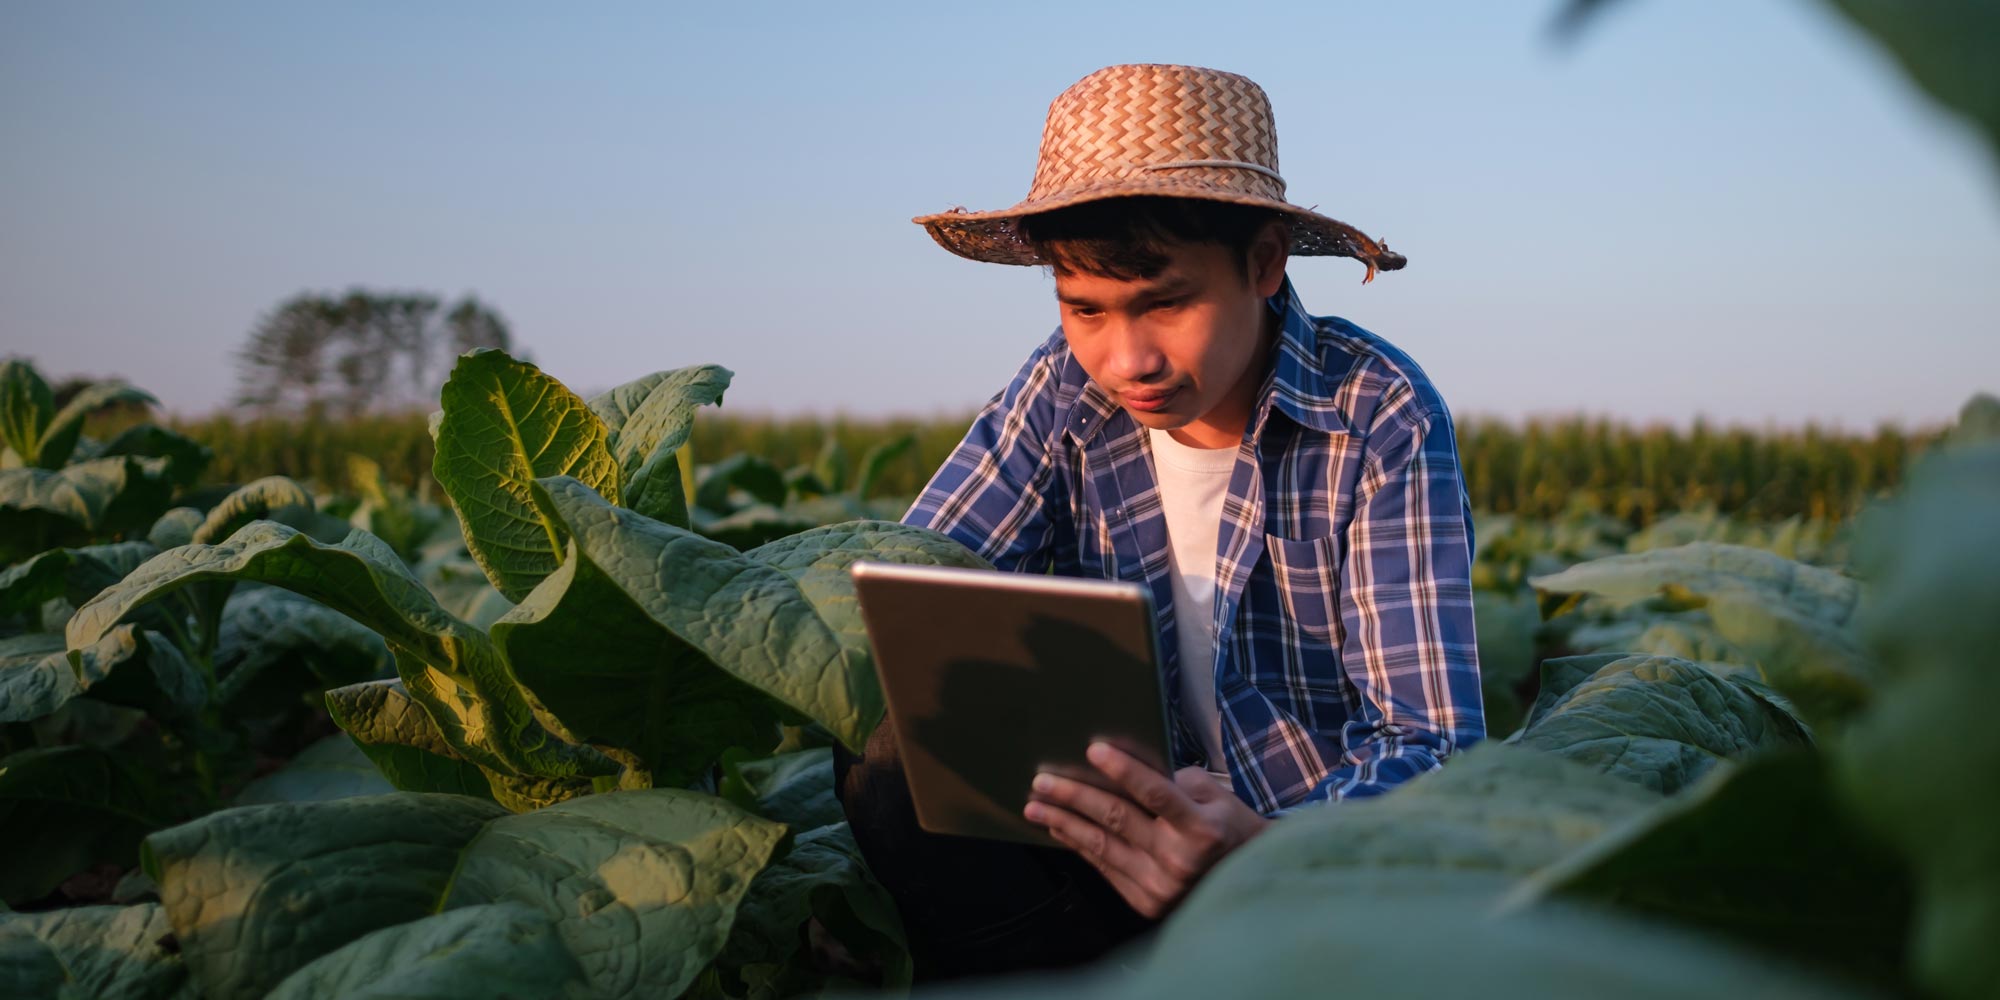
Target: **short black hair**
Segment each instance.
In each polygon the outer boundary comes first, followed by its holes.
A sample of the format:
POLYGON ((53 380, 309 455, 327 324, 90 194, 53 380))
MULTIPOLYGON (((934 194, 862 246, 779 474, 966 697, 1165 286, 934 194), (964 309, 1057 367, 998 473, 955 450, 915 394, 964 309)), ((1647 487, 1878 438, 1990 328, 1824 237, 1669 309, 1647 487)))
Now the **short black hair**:
POLYGON ((1125 196, 1093 201, 1023 217, 1016 226, 1044 264, 1056 272, 1089 274, 1123 281, 1149 279, 1158 275, 1168 265, 1173 244, 1211 244, 1228 249, 1239 273, 1248 274, 1250 245, 1270 221, 1288 221, 1285 213, 1269 208, 1210 200, 1156 196, 1125 196))

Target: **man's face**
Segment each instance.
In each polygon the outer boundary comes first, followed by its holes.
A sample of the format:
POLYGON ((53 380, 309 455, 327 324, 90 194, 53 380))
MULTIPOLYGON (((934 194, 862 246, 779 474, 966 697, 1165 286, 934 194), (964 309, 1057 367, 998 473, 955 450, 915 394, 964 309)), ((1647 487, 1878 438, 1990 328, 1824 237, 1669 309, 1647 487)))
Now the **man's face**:
POLYGON ((1239 269, 1227 248, 1203 244, 1176 244, 1167 267, 1151 279, 1126 281, 1080 273, 1057 272, 1055 280, 1063 330, 1072 353, 1084 370, 1144 427, 1173 431, 1176 440, 1202 448, 1234 447, 1240 441, 1263 376, 1276 325, 1264 302, 1282 284, 1285 256, 1280 238, 1269 231, 1251 248, 1249 271, 1239 269))

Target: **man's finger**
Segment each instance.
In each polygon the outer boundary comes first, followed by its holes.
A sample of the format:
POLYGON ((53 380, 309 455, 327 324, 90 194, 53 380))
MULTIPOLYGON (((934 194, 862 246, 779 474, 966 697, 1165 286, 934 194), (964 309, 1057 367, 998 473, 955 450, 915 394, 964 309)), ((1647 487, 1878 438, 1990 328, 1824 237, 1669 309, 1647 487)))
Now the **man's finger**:
POLYGON ((1152 856, 1138 850, 1121 837, 1112 834, 1086 818, 1047 801, 1031 803, 1027 810, 1038 810, 1038 816, 1029 818, 1049 828, 1067 842, 1068 846, 1099 866, 1108 876, 1115 871, 1137 886, 1147 888, 1150 893, 1156 886, 1161 890, 1155 895, 1170 895, 1171 877, 1160 867, 1152 856))
POLYGON ((1179 770, 1174 774, 1175 783, 1185 791, 1196 803, 1204 803, 1218 800, 1221 795, 1233 795, 1233 789, 1226 787, 1204 768, 1199 766, 1189 766, 1179 770))
POLYGON ((1052 774, 1037 776, 1032 797, 1040 801, 1052 803, 1091 820, 1110 833, 1130 843, 1141 851, 1151 853, 1155 846, 1154 816, 1135 806, 1132 801, 1084 782, 1052 774))
POLYGON ((1125 790, 1141 807, 1179 827, 1183 827, 1196 820, 1199 814, 1193 799, 1171 779, 1130 755, 1106 743, 1092 743, 1087 751, 1087 759, 1125 790))
POLYGON ((1062 835, 1052 829, 1051 834, 1058 842, 1071 849, 1085 859, 1119 894, 1135 912, 1152 919, 1156 918, 1163 909, 1162 901, 1122 874, 1111 869, 1102 861, 1079 850, 1062 835))

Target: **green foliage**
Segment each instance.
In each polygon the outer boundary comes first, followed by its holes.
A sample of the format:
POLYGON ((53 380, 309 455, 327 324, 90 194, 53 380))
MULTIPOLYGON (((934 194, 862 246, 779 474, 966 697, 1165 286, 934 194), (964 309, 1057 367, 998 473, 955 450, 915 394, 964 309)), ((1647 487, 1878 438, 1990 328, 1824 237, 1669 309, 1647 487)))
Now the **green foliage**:
POLYGON ((1596 901, 1718 932, 1812 963, 1837 968, 1888 987, 1902 979, 1911 898, 1910 878, 1900 862, 1862 832, 1839 805, 1823 758, 1805 751, 1764 754, 1740 764, 1722 763, 1686 792, 1659 803, 1650 814, 1600 838, 1535 873, 1512 890, 1506 906, 1514 908, 1559 896, 1596 901))
POLYGON ((1509 742, 1563 756, 1667 794, 1677 792, 1723 760, 1786 747, 1813 745, 1810 733, 1789 708, 1761 685, 1734 671, 1719 671, 1667 656, 1597 656, 1545 661, 1540 693, 1521 734, 1509 742))
POLYGON ((622 476, 622 502, 640 515, 687 528, 690 485, 682 480, 680 454, 691 433, 697 406, 720 404, 733 373, 716 365, 703 365, 654 374, 621 386, 590 400, 590 409, 604 421, 622 476))
POLYGON ((82 545, 92 539, 116 536, 146 526, 168 506, 174 487, 167 459, 123 456, 86 461, 54 470, 31 467, 0 470, 0 561, 12 563, 53 547, 82 545))
POLYGON ((580 398, 538 369, 498 351, 472 352, 459 360, 443 390, 435 476, 455 504, 470 551, 496 588, 511 601, 518 601, 561 563, 564 542, 558 526, 537 510, 530 495, 533 480, 547 476, 571 476, 617 500, 621 473, 607 446, 608 429, 580 398))
MULTIPOLYGON (((1862 435, 1815 428, 1787 431, 1718 428, 1698 421, 1691 429, 1628 426, 1607 420, 1573 418, 1512 423, 1474 419, 1460 421, 1458 444, 1474 509, 1546 523, 1582 512, 1597 513, 1625 533, 1685 511, 1715 534, 1683 538, 1775 547, 1762 536, 1781 534, 1785 519, 1799 517, 1797 548, 1783 554, 1819 564, 1841 563, 1837 525, 1871 499, 1895 488, 1912 458, 1930 446, 1938 431, 1887 427, 1862 435)), ((861 455, 848 481, 866 497, 912 498, 962 438, 972 416, 864 421, 704 414, 694 423, 685 449, 719 471, 736 456, 750 456, 813 492, 825 492, 811 472, 831 437, 847 455, 861 455), (876 476, 864 482, 869 452, 879 449, 876 476), (907 436, 914 442, 905 450, 886 448, 907 436)), ((228 483, 274 473, 344 492, 358 491, 345 456, 359 452, 378 462, 385 480, 417 488, 432 479, 434 445, 421 412, 335 418, 224 415, 175 424, 175 429, 215 451, 210 477, 228 483)), ((717 502, 700 505, 724 514, 741 504, 717 502)), ((757 499, 781 506, 784 491, 757 499)))
POLYGON ((250 782, 234 798, 232 804, 239 806, 287 802, 313 802, 388 793, 394 790, 370 758, 345 736, 335 735, 309 745, 281 769, 250 782))
POLYGON ((166 945, 172 931, 159 904, 129 906, 90 906, 31 914, 0 914, 0 992, 11 997, 88 997, 97 1000, 164 1000, 181 995, 188 973, 176 953, 166 945))
POLYGON ((1677 997, 1697 995, 1820 997, 1853 995, 1840 985, 1705 939, 1611 913, 1554 902, 1495 916, 1495 906, 1513 885, 1596 841, 1644 821, 1660 799, 1632 784, 1530 750, 1490 743, 1463 753, 1441 771, 1413 780, 1390 795, 1292 814, 1223 861, 1165 923, 1150 946, 1118 956, 1136 971, 1120 976, 1108 961, 1095 975, 1037 979, 968 996, 1181 997, 1236 995, 1251 983, 1260 995, 1308 995, 1324 991, 1332 968, 1351 991, 1506 997, 1677 997))
POLYGON ((1874 710, 1857 723, 1837 755, 1843 792, 1862 820, 1896 845, 1916 873, 1921 893, 1912 948, 1917 980, 1943 997, 1989 997, 2000 978, 2000 961, 1991 945, 2000 935, 2000 840, 1993 835, 2000 811, 2000 731, 1990 724, 1991 706, 2000 703, 2000 672, 1994 669, 1994 650, 2000 647, 2000 577, 1993 560, 2000 548, 2000 441, 1967 434, 1963 443, 1928 460, 1914 474, 1907 492, 1863 521, 1862 566, 1874 585, 1874 599, 1864 612, 1862 630, 1888 677, 1874 710))
POLYGON ((203 996, 215 1000, 261 997, 304 964, 370 931, 422 918, 436 911, 461 863, 463 850, 501 810, 496 805, 460 796, 397 794, 324 803, 291 803, 226 810, 152 835, 146 842, 145 868, 156 883, 188 966, 203 996))
MULTIPOLYGON (((0 568, 0 848, 28 861, 0 887, 13 903, 43 899, 74 872, 129 862, 142 838, 162 904, 108 909, 93 920, 161 922, 184 956, 104 962, 103 992, 773 997, 863 985, 823 966, 826 937, 889 988, 913 975, 898 913, 868 872, 834 793, 829 745, 858 747, 883 711, 847 571, 859 559, 980 566, 945 537, 892 522, 957 433, 807 427, 797 450, 709 447, 705 435, 758 422, 695 419, 730 376, 713 365, 657 372, 587 401, 497 351, 467 356, 435 427, 439 483, 451 508, 430 503, 428 479, 398 475, 394 449, 335 454, 350 497, 313 492, 299 480, 256 480, 246 487, 188 489, 195 452, 148 430, 101 445, 79 435, 80 463, 140 461, 145 487, 0 512, 57 539, 0 568)), ((1504 995, 1837 995, 1857 982, 1898 989, 1911 963, 1948 995, 1979 977, 1994 867, 1961 783, 1879 772, 1935 738, 1933 719, 1952 719, 1952 745, 1931 747, 1937 761, 1963 753, 1977 718, 1955 717, 2000 692, 1972 692, 1951 663, 1979 662, 1959 600, 1989 602, 1963 552, 1897 539, 1918 524, 1962 541, 1983 539, 1953 492, 1994 508, 1985 479, 1950 482, 1855 542, 1869 569, 1844 575, 1853 464, 1818 482, 1827 491, 1783 524, 1735 519, 1726 494, 1674 493, 1673 476, 1715 466, 1683 441, 1579 425, 1535 447, 1581 449, 1538 467, 1503 436, 1514 472, 1561 482, 1574 455, 1605 457, 1621 440, 1666 441, 1644 486, 1589 482, 1556 519, 1482 514, 1473 580, 1490 743, 1390 796, 1294 812, 1212 872, 1160 933, 1092 978, 1055 982, 1068 995, 1209 993, 1319 984, 1336 961, 1351 983, 1504 995), (1841 762, 1836 790, 1813 735, 1841 762)), ((85 963, 0 921, 0 978, 82 984, 85 963)), ((1977 403, 1941 455, 1977 454, 1977 403)), ((16 470, 23 485, 78 468, 16 470)))
POLYGON ((1551 614, 1571 613, 1562 624, 1575 629, 1568 638, 1576 649, 1671 653, 1690 648, 1741 655, 1766 683, 1788 698, 1815 729, 1832 731, 1867 703, 1874 671, 1852 633, 1851 622, 1862 592, 1858 583, 1847 576, 1741 546, 1698 543, 1595 560, 1531 580, 1551 614), (1623 643, 1631 628, 1593 634, 1581 626, 1608 621, 1642 625, 1645 630, 1623 643))
POLYGON ((26 467, 56 470, 68 463, 79 442, 84 421, 93 412, 118 404, 156 404, 154 397, 119 381, 88 384, 57 411, 49 385, 31 365, 19 360, 0 363, 0 443, 26 467))
POLYGON ((550 918, 519 902, 464 907, 370 932, 300 967, 268 994, 269 1000, 315 1000, 326 997, 367 996, 407 998, 411 1000, 470 1000, 477 997, 558 997, 582 980, 582 972, 561 941, 550 918))
POLYGON ((514 778, 582 779, 615 772, 617 766, 597 753, 549 736, 487 634, 447 614, 394 554, 372 536, 356 531, 339 545, 327 546, 285 526, 263 521, 251 523, 224 542, 212 545, 195 543, 162 554, 79 608, 66 629, 72 650, 89 645, 132 609, 204 580, 240 580, 280 586, 321 603, 377 631, 388 642, 407 690, 422 704, 453 751, 489 770, 514 778))
POLYGON ((532 813, 495 820, 468 846, 442 905, 448 907, 509 900, 529 903, 554 921, 561 940, 582 967, 591 995, 612 998, 674 996, 684 990, 721 948, 751 878, 766 867, 786 828, 742 811, 717 798, 685 790, 655 789, 581 798, 532 813))
POLYGON ((18 751, 0 759, 0 849, 9 861, 0 871, 0 900, 16 903, 40 898, 73 874, 104 858, 132 858, 142 837, 176 818, 171 789, 160 787, 131 762, 99 748, 86 746, 54 746, 18 751))

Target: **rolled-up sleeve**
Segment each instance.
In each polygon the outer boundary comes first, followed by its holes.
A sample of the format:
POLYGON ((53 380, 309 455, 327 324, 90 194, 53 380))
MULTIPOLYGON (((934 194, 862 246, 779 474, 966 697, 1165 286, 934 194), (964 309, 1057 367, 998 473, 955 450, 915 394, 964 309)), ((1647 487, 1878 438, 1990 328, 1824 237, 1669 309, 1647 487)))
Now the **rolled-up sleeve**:
POLYGON ((1050 429, 1061 426, 1054 406, 1060 333, 1032 353, 1008 385, 982 408, 969 430, 904 515, 902 523, 929 528, 952 537, 1004 571, 1047 572, 1057 559, 1067 507, 1049 448, 1050 429))
POLYGON ((1340 581, 1340 660, 1358 696, 1358 706, 1341 731, 1342 760, 1315 788, 1307 800, 1277 814, 1315 803, 1376 795, 1440 765, 1447 756, 1481 740, 1485 731, 1470 577, 1473 527, 1450 417, 1440 404, 1426 405, 1405 386, 1385 397, 1368 436, 1340 581))

